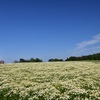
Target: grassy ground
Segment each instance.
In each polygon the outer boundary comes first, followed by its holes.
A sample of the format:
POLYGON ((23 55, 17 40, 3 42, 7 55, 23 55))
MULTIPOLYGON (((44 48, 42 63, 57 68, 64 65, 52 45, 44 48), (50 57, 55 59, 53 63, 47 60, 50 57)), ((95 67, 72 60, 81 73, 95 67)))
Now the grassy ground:
POLYGON ((1 64, 0 67, 0 100, 100 100, 100 63, 89 62, 81 61, 77 61, 71 62, 57 62, 39 63, 26 63, 8 64, 1 64))

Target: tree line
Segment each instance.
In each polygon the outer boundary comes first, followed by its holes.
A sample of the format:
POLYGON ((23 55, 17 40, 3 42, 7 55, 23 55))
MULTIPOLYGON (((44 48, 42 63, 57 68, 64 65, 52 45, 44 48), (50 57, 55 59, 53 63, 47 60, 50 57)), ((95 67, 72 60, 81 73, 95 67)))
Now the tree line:
MULTIPOLYGON (((76 61, 89 60, 100 60, 100 53, 96 53, 96 54, 87 55, 83 56, 71 56, 68 58, 66 58, 66 60, 56 58, 52 58, 47 61, 49 62, 54 62, 61 61, 59 62, 64 61, 76 61)), ((32 58, 28 59, 20 58, 19 61, 14 61, 14 63, 18 63, 31 62, 43 62, 43 60, 39 58, 32 58)), ((2 60, 0 60, 0 64, 3 64, 5 62, 2 60)))
POLYGON ((37 58, 32 58, 25 60, 27 59, 20 58, 19 61, 14 61, 14 63, 18 63, 31 62, 43 62, 41 59, 37 58))
MULTIPOLYGON (((89 60, 100 60, 100 53, 96 53, 96 54, 81 56, 72 56, 68 58, 65 60, 56 58, 52 58, 47 61, 49 62, 54 62, 61 61, 59 62, 64 61, 76 61, 89 60)), ((13 61, 16 63, 31 62, 43 62, 43 60, 38 58, 31 58, 27 60, 22 58, 20 58, 19 61, 13 61)))
POLYGON ((96 53, 96 54, 87 55, 83 56, 72 56, 66 59, 66 60, 60 59, 54 58, 56 59, 51 59, 47 60, 50 62, 57 61, 76 61, 89 60, 100 60, 100 53, 96 53))
POLYGON ((74 56, 72 56, 66 59, 65 61, 75 61, 88 60, 100 60, 100 53, 95 53, 97 54, 87 55, 78 57, 74 56))
MULTIPOLYGON (((38 58, 32 58, 25 60, 27 59, 20 58, 19 61, 14 61, 14 63, 18 63, 31 62, 43 62, 43 60, 38 58)), ((53 59, 49 59, 48 62, 52 62, 61 61, 65 61, 63 59, 59 59, 55 58, 53 59)))
POLYGON ((49 59, 48 62, 52 62, 59 61, 65 61, 62 59, 55 58, 53 59, 49 59))

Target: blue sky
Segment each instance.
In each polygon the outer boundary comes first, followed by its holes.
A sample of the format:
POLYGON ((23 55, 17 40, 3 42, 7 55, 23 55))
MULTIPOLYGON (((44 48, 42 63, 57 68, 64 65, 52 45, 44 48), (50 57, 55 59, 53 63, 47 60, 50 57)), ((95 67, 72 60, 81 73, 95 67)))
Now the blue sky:
POLYGON ((37 57, 42 59, 45 61, 49 59, 50 58, 60 58, 65 59, 70 56, 75 55, 77 56, 82 55, 95 53, 100 52, 100 0, 0 0, 0 59, 2 59, 6 61, 7 62, 12 62, 15 60, 19 60, 19 58, 21 58, 28 59, 32 57, 35 58, 37 57))

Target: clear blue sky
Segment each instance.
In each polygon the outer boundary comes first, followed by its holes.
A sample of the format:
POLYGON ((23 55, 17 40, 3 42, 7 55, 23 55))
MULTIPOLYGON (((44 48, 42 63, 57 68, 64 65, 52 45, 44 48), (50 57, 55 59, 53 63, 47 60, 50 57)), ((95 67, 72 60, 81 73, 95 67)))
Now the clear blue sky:
POLYGON ((93 53, 100 52, 100 0, 0 0, 0 59, 2 59, 6 61, 7 62, 12 62, 15 60, 19 60, 19 58, 21 58, 28 59, 32 57, 35 58, 37 57, 42 59, 45 61, 49 59, 50 58, 60 58, 64 59, 72 55, 80 55, 89 54, 93 53))

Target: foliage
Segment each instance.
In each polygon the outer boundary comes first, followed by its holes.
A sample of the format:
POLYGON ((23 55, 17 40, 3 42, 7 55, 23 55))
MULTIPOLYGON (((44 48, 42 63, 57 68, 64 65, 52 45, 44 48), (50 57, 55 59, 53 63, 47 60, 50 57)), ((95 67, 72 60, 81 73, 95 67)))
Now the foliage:
POLYGON ((59 61, 63 61, 63 59, 59 59, 55 58, 56 59, 49 59, 48 62, 54 62, 59 61))
POLYGON ((30 58, 30 60, 26 60, 22 58, 20 58, 19 62, 42 62, 42 60, 38 58, 34 59, 36 58, 30 58))
POLYGON ((79 57, 73 56, 70 57, 65 60, 66 61, 75 61, 88 60, 100 60, 100 53, 98 53, 96 54, 88 55, 79 57))

